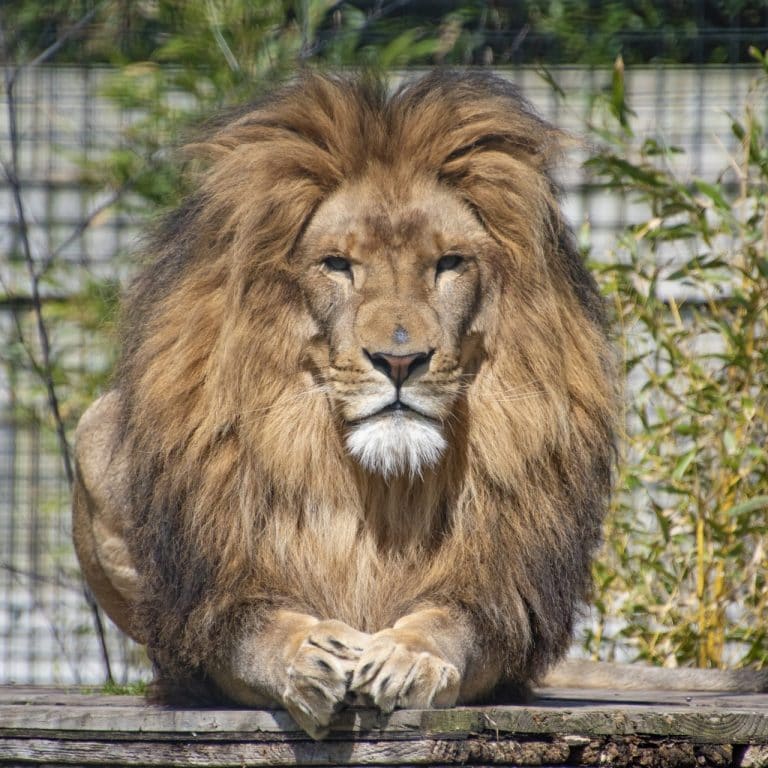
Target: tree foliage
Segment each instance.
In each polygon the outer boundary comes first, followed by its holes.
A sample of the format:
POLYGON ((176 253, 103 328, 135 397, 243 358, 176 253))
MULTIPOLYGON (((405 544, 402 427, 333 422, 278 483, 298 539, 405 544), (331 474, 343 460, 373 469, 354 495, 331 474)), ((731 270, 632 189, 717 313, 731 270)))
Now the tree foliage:
MULTIPOLYGON (((736 63, 749 61, 748 45, 768 46, 768 9, 763 0, 636 0, 632 2, 581 0, 523 0, 513 3, 500 0, 343 0, 314 5, 317 44, 333 49, 341 28, 359 33, 346 38, 345 58, 349 61, 350 45, 358 61, 387 47, 390 42, 442 38, 439 50, 408 51, 409 60, 426 64, 445 59, 452 63, 475 64, 537 63, 579 65, 609 65, 618 53, 630 64, 658 62, 697 63, 736 63)), ((123 63, 149 60, 164 41, 185 36, 203 18, 213 16, 221 21, 220 33, 226 43, 241 31, 259 34, 266 21, 277 30, 288 30, 298 20, 306 20, 307 0, 267 0, 249 3, 238 0, 37 0, 6 0, 0 11, 6 18, 6 26, 13 28, 12 47, 21 51, 41 50, 56 41, 71 24, 93 8, 99 10, 83 46, 72 42, 63 49, 61 61, 123 63), (229 27, 226 21, 237 19, 238 27, 229 27)), ((172 44, 165 47, 165 55, 185 57, 195 46, 194 42, 183 52, 172 44)), ((337 63, 338 49, 315 53, 330 63, 337 63)))
POLYGON ((768 559, 763 538, 768 519, 768 145, 760 114, 768 89, 768 59, 753 49, 764 72, 754 83, 743 114, 730 117, 737 152, 724 158, 724 170, 717 179, 679 177, 674 170, 678 150, 650 137, 638 143, 626 115, 630 113, 617 82, 607 104, 612 143, 604 145, 587 163, 597 179, 613 191, 646 203, 648 216, 624 231, 607 263, 596 265, 614 310, 625 364, 627 433, 603 557, 596 564, 598 587, 595 622, 585 644, 593 653, 603 655, 627 645, 639 657, 659 663, 674 661, 708 667, 751 662, 768 665, 768 559))

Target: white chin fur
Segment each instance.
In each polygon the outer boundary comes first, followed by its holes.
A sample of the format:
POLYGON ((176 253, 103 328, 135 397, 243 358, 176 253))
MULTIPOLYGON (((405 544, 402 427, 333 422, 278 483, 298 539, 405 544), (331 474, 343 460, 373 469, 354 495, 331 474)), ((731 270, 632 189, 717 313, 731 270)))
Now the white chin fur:
POLYGON ((349 429, 346 440, 347 450, 366 470, 386 476, 408 474, 412 476, 421 475, 423 468, 435 466, 448 445, 437 424, 412 414, 390 413, 369 418, 349 429))

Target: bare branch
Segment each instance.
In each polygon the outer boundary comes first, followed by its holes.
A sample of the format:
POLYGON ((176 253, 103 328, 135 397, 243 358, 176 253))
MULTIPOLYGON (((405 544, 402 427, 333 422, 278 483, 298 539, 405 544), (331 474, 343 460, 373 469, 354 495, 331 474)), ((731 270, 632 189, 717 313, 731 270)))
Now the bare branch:
MULTIPOLYGON (((24 330, 21 324, 18 312, 12 311, 12 315, 14 326, 16 330, 18 340, 28 359, 29 363, 37 377, 41 380, 45 378, 45 373, 27 342, 24 334, 24 330)), ((35 300, 31 297, 26 297, 29 299, 28 306, 33 309, 35 300)), ((7 293, 9 292, 0 278, 0 284, 7 293)))
POLYGON ((131 186, 133 179, 129 179, 110 194, 108 198, 91 210, 81 221, 77 223, 72 232, 52 251, 42 259, 39 271, 41 276, 48 272, 53 265, 69 246, 77 240, 93 223, 98 216, 120 200, 131 186))
MULTIPOLYGON (((27 584, 33 609, 39 612, 48 625, 52 636, 62 655, 67 661, 71 668, 76 680, 79 682, 80 678, 77 666, 76 659, 73 659, 68 651, 63 635, 56 622, 53 621, 46 606, 37 598, 35 589, 31 584, 27 584)), ((31 583, 42 581, 42 579, 3 563, 0 568, 15 576, 18 581, 22 583, 22 577, 27 578, 31 583)))
POLYGON ((51 576, 42 575, 33 571, 22 569, 5 562, 0 562, 0 570, 10 574, 20 580, 25 579, 34 583, 50 585, 73 592, 81 592, 82 588, 82 584, 80 580, 71 578, 60 569, 55 575, 51 576))
POLYGON ((46 389, 49 407, 54 420, 55 429, 59 443, 66 477, 70 488, 74 483, 74 474, 69 445, 53 380, 49 333, 44 321, 42 303, 40 292, 40 274, 37 269, 31 249, 26 212, 21 193, 21 185, 18 177, 16 161, 18 154, 18 135, 16 117, 15 99, 12 88, 7 92, 7 100, 12 162, 10 167, 3 161, 2 165, 9 183, 14 201, 18 226, 21 238, 24 261, 30 278, 30 291, 35 318, 42 359, 39 365, 42 379, 46 389))

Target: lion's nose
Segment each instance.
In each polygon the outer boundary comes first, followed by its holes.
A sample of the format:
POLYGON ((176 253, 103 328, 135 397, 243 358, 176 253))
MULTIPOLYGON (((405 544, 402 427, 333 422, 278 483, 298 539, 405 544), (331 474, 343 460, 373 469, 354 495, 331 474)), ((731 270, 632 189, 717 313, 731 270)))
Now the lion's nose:
POLYGON ((404 355, 396 355, 377 352, 373 353, 363 350, 375 368, 385 374, 399 388, 405 380, 415 372, 420 366, 428 364, 435 350, 404 355))

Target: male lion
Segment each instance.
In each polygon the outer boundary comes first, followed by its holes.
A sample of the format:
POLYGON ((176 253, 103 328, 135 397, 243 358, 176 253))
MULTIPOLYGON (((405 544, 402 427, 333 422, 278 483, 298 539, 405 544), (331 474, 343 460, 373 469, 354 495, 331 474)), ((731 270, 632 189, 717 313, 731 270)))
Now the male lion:
POLYGON ((130 288, 124 308, 122 357, 112 390, 90 408, 78 427, 74 536, 83 571, 102 607, 120 627, 148 647, 162 687, 253 705, 282 705, 315 738, 324 734, 334 713, 347 702, 364 702, 380 708, 448 706, 525 688, 567 651, 577 606, 588 596, 590 565, 608 498, 614 442, 614 374, 597 287, 583 265, 560 211, 551 169, 560 152, 560 133, 533 113, 511 85, 493 75, 436 72, 391 93, 372 79, 306 75, 262 103, 251 106, 193 148, 210 162, 196 192, 160 226, 147 248, 152 261, 130 288))

